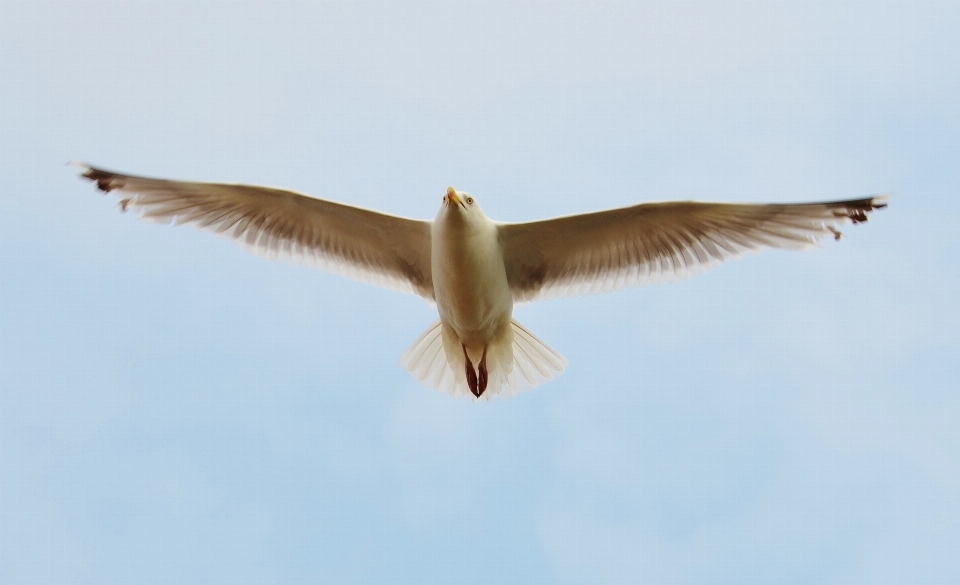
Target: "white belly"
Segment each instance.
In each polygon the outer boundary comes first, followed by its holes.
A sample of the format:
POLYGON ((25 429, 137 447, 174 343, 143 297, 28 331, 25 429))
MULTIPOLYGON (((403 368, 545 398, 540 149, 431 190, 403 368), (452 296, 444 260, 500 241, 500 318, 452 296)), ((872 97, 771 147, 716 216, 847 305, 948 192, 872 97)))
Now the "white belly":
POLYGON ((436 300, 441 319, 454 330, 463 345, 472 353, 480 351, 509 324, 512 313, 512 296, 508 283, 495 227, 491 225, 489 229, 473 232, 463 229, 435 229, 433 234, 432 271, 436 300))

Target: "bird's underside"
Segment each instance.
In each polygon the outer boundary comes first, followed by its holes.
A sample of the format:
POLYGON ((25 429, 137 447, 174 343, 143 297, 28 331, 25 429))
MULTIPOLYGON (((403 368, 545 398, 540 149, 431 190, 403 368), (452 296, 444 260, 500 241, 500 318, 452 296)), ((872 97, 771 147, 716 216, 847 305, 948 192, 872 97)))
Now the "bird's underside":
MULTIPOLYGON (((767 248, 803 249, 815 246, 824 238, 839 239, 842 225, 866 222, 870 212, 887 206, 885 197, 798 204, 738 204, 683 201, 639 204, 631 207, 525 223, 504 223, 489 221, 470 195, 450 189, 435 222, 403 218, 321 199, 282 189, 248 185, 175 181, 124 175, 80 164, 84 175, 106 193, 117 193, 122 211, 133 210, 152 222, 186 224, 230 238, 249 249, 272 258, 303 262, 374 284, 417 294, 443 311, 471 296, 453 285, 478 275, 453 273, 438 278, 436 260, 479 246, 495 250, 495 263, 509 304, 612 291, 649 283, 680 279, 708 269, 726 260, 767 248), (464 236, 463 246, 439 246, 434 235, 439 227, 461 225, 485 235, 480 239, 464 236)), ((481 397, 508 396, 540 384, 561 373, 567 361, 507 314, 502 316, 504 325, 479 342, 463 343, 464 329, 440 319, 402 356, 401 363, 419 381, 457 396, 481 397)))

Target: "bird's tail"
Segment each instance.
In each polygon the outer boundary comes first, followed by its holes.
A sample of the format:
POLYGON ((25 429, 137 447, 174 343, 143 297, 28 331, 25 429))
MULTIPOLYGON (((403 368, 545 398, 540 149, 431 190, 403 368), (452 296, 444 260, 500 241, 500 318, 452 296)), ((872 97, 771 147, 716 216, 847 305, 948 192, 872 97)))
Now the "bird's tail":
MULTIPOLYGON (((493 340, 488 347, 486 361, 488 376, 487 388, 480 398, 489 400, 496 396, 508 397, 536 387, 560 374, 568 363, 563 356, 551 348, 512 318, 510 325, 499 338, 493 340)), ((416 379, 426 385, 456 397, 466 397, 477 400, 469 390, 465 372, 463 352, 456 334, 438 319, 426 331, 401 357, 401 364, 416 379)))

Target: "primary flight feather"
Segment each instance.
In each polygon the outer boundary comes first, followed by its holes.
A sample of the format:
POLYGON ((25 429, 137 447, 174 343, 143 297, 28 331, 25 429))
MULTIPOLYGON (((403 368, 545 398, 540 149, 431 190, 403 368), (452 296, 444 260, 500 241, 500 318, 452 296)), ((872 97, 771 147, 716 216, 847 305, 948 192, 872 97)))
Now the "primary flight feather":
POLYGON ((542 383, 561 373, 568 361, 512 318, 513 303, 612 291, 647 283, 684 278, 742 254, 768 248, 804 249, 815 245, 825 236, 840 237, 839 226, 867 221, 867 213, 886 206, 886 197, 802 204, 732 204, 685 201, 641 204, 631 207, 525 223, 505 223, 489 220, 472 196, 449 187, 435 221, 413 220, 312 197, 287 190, 249 185, 174 181, 125 175, 81 164, 84 177, 95 182, 101 191, 119 194, 121 209, 138 211, 144 219, 165 223, 187 224, 232 238, 245 247, 272 258, 300 260, 363 281, 419 295, 437 306, 439 317, 400 359, 405 368, 419 381, 456 396, 484 397, 509 396, 542 383))

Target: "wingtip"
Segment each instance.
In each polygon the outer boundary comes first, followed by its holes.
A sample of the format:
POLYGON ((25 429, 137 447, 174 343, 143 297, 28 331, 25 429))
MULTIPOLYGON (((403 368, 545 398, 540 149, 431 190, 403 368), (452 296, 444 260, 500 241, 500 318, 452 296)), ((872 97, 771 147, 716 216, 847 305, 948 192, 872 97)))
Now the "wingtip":
POLYGON ((887 207, 892 196, 893 195, 888 193, 875 196, 871 198, 870 203, 873 209, 882 209, 887 207))
POLYGON ((102 170, 80 161, 71 161, 66 164, 78 167, 82 170, 81 177, 87 179, 96 183, 97 188, 107 194, 117 186, 113 180, 117 176, 113 173, 102 170))
POLYGON ((834 213, 837 217, 849 219, 853 224, 866 223, 870 213, 888 206, 889 198, 889 194, 882 194, 861 199, 841 202, 839 202, 839 207, 834 213))

